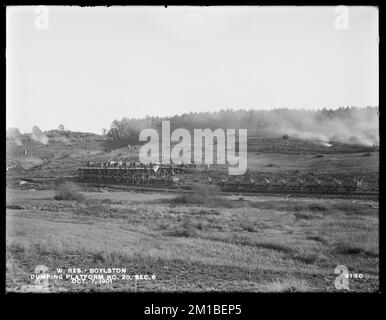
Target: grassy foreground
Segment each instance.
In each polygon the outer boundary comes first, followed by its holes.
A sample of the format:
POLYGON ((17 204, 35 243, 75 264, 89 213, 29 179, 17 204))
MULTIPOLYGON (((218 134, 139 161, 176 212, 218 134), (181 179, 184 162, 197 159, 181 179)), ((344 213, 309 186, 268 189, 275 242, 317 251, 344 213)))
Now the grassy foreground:
POLYGON ((156 275, 156 280, 127 280, 119 279, 110 284, 97 284, 93 283, 75 284, 68 280, 50 280, 50 291, 246 291, 269 292, 308 291, 336 291, 334 281, 337 276, 334 272, 336 265, 346 265, 350 273, 364 274, 362 279, 350 279, 349 286, 351 291, 378 291, 378 201, 350 200, 285 199, 281 197, 223 197, 211 191, 197 189, 194 195, 163 194, 159 193, 145 194, 126 192, 83 192, 79 200, 55 200, 55 192, 8 189, 7 194, 7 278, 6 286, 8 291, 23 291, 33 283, 29 277, 37 265, 46 265, 52 270, 59 268, 126 268, 129 275, 141 274, 156 275))

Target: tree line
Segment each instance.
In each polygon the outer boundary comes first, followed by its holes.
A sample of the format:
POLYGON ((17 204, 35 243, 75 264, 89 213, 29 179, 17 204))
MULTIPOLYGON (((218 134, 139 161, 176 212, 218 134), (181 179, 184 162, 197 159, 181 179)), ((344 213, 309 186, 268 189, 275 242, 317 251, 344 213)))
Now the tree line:
POLYGON ((191 132, 195 129, 204 129, 208 128, 214 130, 217 128, 228 129, 248 129, 248 136, 264 135, 265 136, 278 136, 294 130, 312 131, 317 127, 337 128, 340 126, 349 127, 370 124, 369 128, 374 128, 374 121, 377 123, 379 108, 370 106, 365 108, 351 107, 341 107, 337 109, 329 109, 325 108, 316 110, 294 109, 283 108, 270 110, 237 110, 229 109, 212 112, 193 112, 176 115, 169 117, 148 116, 144 118, 134 118, 124 117, 120 120, 115 119, 112 123, 107 135, 114 141, 118 143, 123 143, 138 142, 139 132, 146 128, 151 128, 155 129, 160 133, 163 120, 170 120, 171 131, 178 128, 184 128, 191 132))

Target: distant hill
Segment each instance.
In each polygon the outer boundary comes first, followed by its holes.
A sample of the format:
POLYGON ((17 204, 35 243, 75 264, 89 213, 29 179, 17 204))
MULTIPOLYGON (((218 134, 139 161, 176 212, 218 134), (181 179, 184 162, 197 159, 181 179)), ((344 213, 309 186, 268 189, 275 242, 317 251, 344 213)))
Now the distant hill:
POLYGON ((50 131, 39 131, 35 129, 32 133, 27 133, 21 134, 17 128, 11 128, 7 130, 6 137, 9 142, 17 145, 22 146, 26 144, 36 143, 45 145, 55 143, 60 143, 68 145, 73 143, 96 142, 101 142, 105 140, 104 137, 94 133, 74 131, 48 130, 50 131))

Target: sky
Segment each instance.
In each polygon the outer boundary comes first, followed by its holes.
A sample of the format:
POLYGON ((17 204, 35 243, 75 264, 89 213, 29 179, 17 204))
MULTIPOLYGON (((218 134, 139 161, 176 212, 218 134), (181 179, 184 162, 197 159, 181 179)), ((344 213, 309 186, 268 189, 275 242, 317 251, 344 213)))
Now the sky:
POLYGON ((6 26, 6 127, 18 127, 23 132, 30 132, 35 124, 43 130, 55 129, 61 122, 68 130, 101 133, 102 128, 110 128, 112 121, 123 117, 140 118, 147 116, 170 116, 187 112, 214 111, 222 109, 323 108, 337 108, 343 106, 379 106, 378 35, 378 11, 376 7, 348 7, 348 29, 336 28, 336 20, 341 17, 334 7, 259 7, 255 6, 235 7, 71 7, 48 6, 48 11, 36 11, 36 6, 7 7, 6 26))

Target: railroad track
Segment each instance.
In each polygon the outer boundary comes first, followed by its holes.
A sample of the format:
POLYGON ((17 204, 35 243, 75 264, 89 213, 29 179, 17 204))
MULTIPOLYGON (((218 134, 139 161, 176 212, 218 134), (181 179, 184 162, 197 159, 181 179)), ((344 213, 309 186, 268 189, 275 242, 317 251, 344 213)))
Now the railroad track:
MULTIPOLYGON (((232 190, 220 188, 222 194, 229 195, 241 195, 256 196, 260 195, 275 196, 307 197, 324 198, 344 198, 367 199, 378 199, 380 193, 376 192, 318 192, 318 193, 310 191, 278 190, 256 189, 232 190)), ((107 188, 120 190, 154 192, 170 192, 175 193, 176 191, 185 192, 193 192, 192 185, 167 185, 163 184, 157 185, 134 185, 116 184, 96 183, 89 182, 80 184, 84 185, 93 186, 99 188, 107 188)))
MULTIPOLYGON (((213 187, 218 187, 223 194, 244 195, 252 195, 287 196, 325 198, 348 198, 379 199, 379 192, 373 191, 350 191, 331 189, 319 189, 299 190, 288 188, 281 188, 273 189, 261 187, 255 187, 251 188, 247 186, 243 186, 238 184, 230 184, 223 186, 216 184, 212 184, 213 187)), ((144 183, 138 184, 119 183, 98 181, 80 181, 77 176, 67 176, 60 179, 75 180, 83 186, 92 186, 102 188, 106 188, 131 191, 135 190, 139 191, 152 192, 152 191, 173 192, 179 191, 184 192, 192 192, 193 184, 173 184, 173 182, 158 184, 148 184, 144 183)), ((19 178, 13 178, 35 183, 43 183, 52 180, 57 179, 57 177, 47 177, 19 178)))

